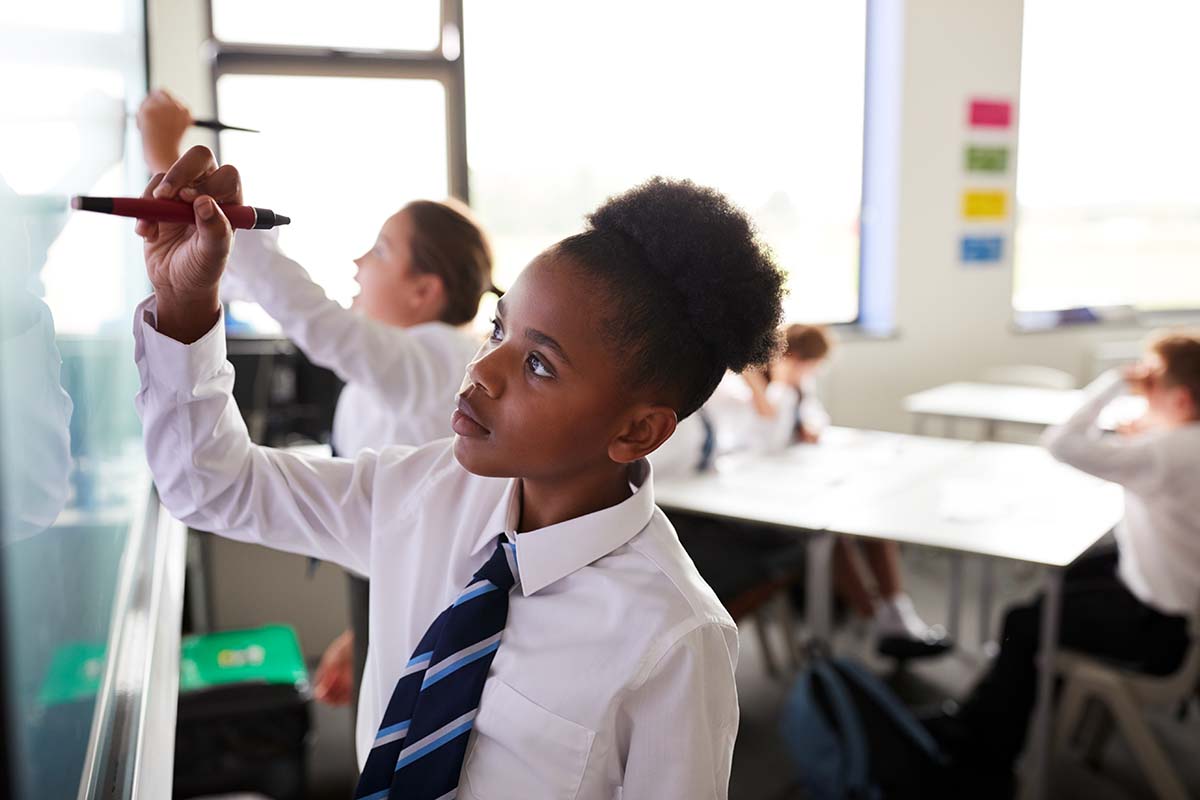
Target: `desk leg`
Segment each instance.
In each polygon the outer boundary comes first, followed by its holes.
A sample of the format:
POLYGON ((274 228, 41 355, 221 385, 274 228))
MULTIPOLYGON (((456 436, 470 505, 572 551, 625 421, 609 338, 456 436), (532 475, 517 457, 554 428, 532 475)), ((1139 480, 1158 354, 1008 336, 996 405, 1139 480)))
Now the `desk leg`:
POLYGON ((1045 579, 1038 661, 1039 667, 1036 702, 1030 741, 1028 769, 1022 792, 1023 800, 1040 800, 1048 796, 1047 792, 1050 768, 1054 716, 1053 695, 1062 601, 1062 569, 1048 568, 1045 579))
POLYGON ((946 626, 949 637, 957 645, 959 641, 962 592, 962 578, 963 564, 962 555, 956 551, 949 555, 950 563, 950 569, 948 593, 948 609, 946 626))
POLYGON ((831 533, 823 531, 809 534, 806 547, 807 557, 806 617, 810 639, 824 645, 831 644, 833 625, 833 610, 832 557, 835 538, 831 533))

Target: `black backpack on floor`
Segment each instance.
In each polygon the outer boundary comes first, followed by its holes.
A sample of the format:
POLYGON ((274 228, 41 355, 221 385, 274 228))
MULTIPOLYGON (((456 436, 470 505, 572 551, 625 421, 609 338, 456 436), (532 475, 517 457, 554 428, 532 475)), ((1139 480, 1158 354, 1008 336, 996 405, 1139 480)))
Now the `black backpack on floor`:
POLYGON ((787 701, 781 725, 784 740, 798 770, 800 783, 812 800, 890 800, 894 798, 939 798, 947 795, 947 760, 935 741, 892 690, 860 664, 850 660, 816 658, 800 676, 787 701))

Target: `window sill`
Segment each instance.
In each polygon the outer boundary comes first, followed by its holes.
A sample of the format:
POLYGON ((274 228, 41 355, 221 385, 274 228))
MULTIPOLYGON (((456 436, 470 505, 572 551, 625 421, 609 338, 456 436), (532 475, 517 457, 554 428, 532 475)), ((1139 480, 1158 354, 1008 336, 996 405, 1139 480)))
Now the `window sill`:
POLYGON ((858 322, 839 323, 828 326, 834 333, 839 343, 877 342, 898 340, 900 336, 898 329, 893 327, 885 328, 870 327, 858 322))
POLYGON ((1011 331, 1017 334, 1032 334, 1061 332, 1069 330, 1145 330, 1164 327, 1200 325, 1200 310, 1154 311, 1140 311, 1127 307, 1086 308, 1039 312, 1013 312, 1011 331))

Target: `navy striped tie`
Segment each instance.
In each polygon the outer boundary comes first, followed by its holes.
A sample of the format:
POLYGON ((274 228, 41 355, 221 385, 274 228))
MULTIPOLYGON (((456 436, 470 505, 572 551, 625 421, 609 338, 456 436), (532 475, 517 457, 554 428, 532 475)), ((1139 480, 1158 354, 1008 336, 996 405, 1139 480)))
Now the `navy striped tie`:
POLYGON ((493 657, 498 648, 507 617, 510 591, 516 584, 516 548, 501 536, 490 559, 479 569, 457 599, 433 621, 398 680, 354 795, 363 800, 449 800, 455 797, 470 732, 493 657))

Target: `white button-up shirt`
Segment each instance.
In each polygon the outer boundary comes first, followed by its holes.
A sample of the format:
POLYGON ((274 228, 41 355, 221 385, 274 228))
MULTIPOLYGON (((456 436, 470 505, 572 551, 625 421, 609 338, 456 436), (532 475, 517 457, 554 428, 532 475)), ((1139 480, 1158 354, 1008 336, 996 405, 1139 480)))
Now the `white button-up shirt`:
POLYGON ((147 456, 164 504, 182 522, 230 537, 337 562, 370 576, 370 646, 360 700, 357 734, 359 764, 363 764, 396 681, 429 624, 458 594, 490 555, 499 534, 516 543, 520 587, 512 595, 506 628, 487 681, 467 751, 458 797, 486 800, 592 800, 726 797, 738 712, 734 675, 737 651, 737 628, 683 550, 669 521, 655 505, 649 465, 641 461, 630 468, 631 497, 615 506, 546 528, 515 535, 520 510, 518 482, 470 475, 453 457, 450 439, 428 445, 361 452, 354 460, 318 458, 252 445, 231 395, 233 372, 226 360, 221 324, 190 346, 156 333, 153 297, 137 308, 134 351, 143 386, 136 401, 143 421, 147 456))
POLYGON ((1105 435, 1097 423, 1102 411, 1127 388, 1120 374, 1112 370, 1096 379, 1085 391, 1087 400, 1065 424, 1047 430, 1042 441, 1056 458, 1083 471, 1122 485, 1125 490, 1125 516, 1114 531, 1119 550, 1118 574, 1128 589, 1141 601, 1165 613, 1186 616, 1200 612, 1200 422, 1173 429, 1154 431, 1133 437, 1105 435))
POLYGON ((222 284, 223 297, 257 301, 280 325, 285 335, 313 362, 335 372, 346 384, 338 400, 331 435, 336 453, 350 457, 362 449, 399 444, 420 445, 452 435, 448 408, 460 387, 466 368, 481 342, 467 330, 436 321, 405 328, 380 323, 345 308, 328 297, 299 264, 282 253, 272 232, 239 230, 222 284))

